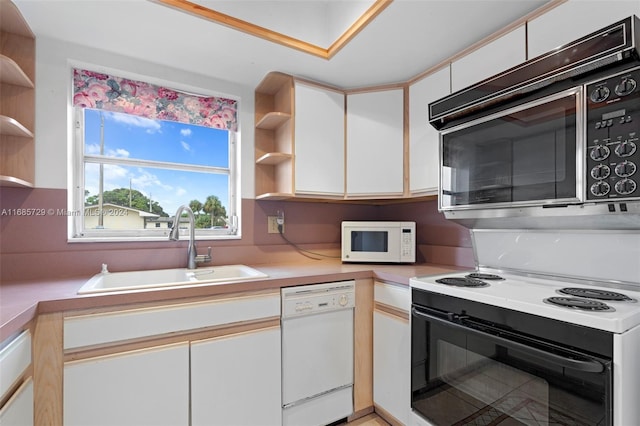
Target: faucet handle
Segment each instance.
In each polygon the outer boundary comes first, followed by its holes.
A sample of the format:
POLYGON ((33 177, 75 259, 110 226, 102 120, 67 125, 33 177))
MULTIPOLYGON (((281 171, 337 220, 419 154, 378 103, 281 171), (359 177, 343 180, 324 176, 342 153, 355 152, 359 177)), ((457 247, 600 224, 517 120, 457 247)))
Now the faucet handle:
POLYGON ((195 262, 198 263, 207 263, 211 262, 212 258, 211 254, 212 248, 210 247, 208 247, 208 253, 205 255, 196 255, 195 258, 195 262))

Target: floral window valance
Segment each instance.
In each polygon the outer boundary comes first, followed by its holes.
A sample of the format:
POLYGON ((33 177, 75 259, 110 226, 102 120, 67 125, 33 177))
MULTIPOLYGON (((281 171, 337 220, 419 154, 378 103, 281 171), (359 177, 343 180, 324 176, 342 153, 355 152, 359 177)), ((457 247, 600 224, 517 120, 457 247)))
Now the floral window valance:
POLYGON ((235 131, 238 131, 237 116, 237 100, 216 97, 201 97, 146 83, 85 70, 74 69, 74 80, 73 105, 86 108, 92 108, 125 113, 153 119, 167 120, 235 131))

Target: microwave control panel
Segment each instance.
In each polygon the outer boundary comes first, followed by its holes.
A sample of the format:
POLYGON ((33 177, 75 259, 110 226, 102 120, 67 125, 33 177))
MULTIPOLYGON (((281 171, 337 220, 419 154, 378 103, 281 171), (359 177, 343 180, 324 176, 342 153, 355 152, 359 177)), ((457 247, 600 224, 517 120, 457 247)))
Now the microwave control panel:
POLYGON ((587 85, 586 92, 587 101, 586 158, 586 199, 590 201, 640 199, 640 68, 636 68, 587 85))

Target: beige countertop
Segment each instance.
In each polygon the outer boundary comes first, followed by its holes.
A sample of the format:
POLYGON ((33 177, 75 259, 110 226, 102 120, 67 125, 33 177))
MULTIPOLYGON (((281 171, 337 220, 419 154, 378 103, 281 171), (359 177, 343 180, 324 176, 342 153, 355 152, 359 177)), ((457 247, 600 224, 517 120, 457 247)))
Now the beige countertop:
POLYGON ((445 273, 449 271, 463 269, 448 265, 421 264, 417 265, 344 264, 333 260, 325 260, 316 262, 252 265, 251 266, 268 275, 267 278, 256 280, 223 284, 197 285, 83 295, 78 295, 76 291, 91 277, 84 277, 4 283, 0 284, 0 342, 22 330, 40 313, 45 313, 129 304, 133 303, 166 301, 184 298, 203 297, 226 293, 272 289, 295 285, 301 285, 349 279, 373 278, 408 286, 410 277, 445 273))

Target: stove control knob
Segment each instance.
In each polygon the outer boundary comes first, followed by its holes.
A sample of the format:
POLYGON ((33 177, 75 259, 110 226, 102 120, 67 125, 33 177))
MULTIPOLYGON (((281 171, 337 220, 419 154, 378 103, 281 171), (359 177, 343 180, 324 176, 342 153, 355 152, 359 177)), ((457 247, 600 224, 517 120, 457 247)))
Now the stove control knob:
POLYGON ((619 144, 615 149, 615 153, 620 157, 627 157, 632 155, 636 152, 637 148, 636 144, 634 142, 630 141, 624 141, 619 144))
POLYGON ((636 89, 637 85, 636 81, 633 78, 625 77, 616 85, 615 89, 615 93, 619 96, 625 96, 631 93, 636 89))
POLYGON ((636 190, 637 184, 636 186, 636 182, 631 179, 622 179, 615 184, 615 188, 616 192, 622 195, 627 195, 632 193, 636 190))
POLYGON ((610 174, 610 169, 607 165, 599 164, 594 167, 591 171, 591 176, 595 179, 603 179, 607 178, 610 174))
POLYGON ((615 168, 615 172, 618 176, 623 177, 627 177, 633 175, 636 171, 637 167, 636 167, 635 163, 634 163, 630 161, 622 161, 624 162, 618 164, 615 168))
POLYGON ((598 181, 592 185, 590 189, 592 194, 596 196, 604 196, 608 194, 610 190, 610 186, 607 182, 603 181, 598 181))
POLYGON ((605 159, 609 156, 610 152, 610 149, 605 145, 595 145, 597 146, 593 147, 590 153, 591 158, 596 161, 601 161, 605 159))
POLYGON ((604 101, 605 100, 609 97, 610 91, 606 86, 601 86, 597 88, 591 93, 590 98, 595 103, 604 101))

